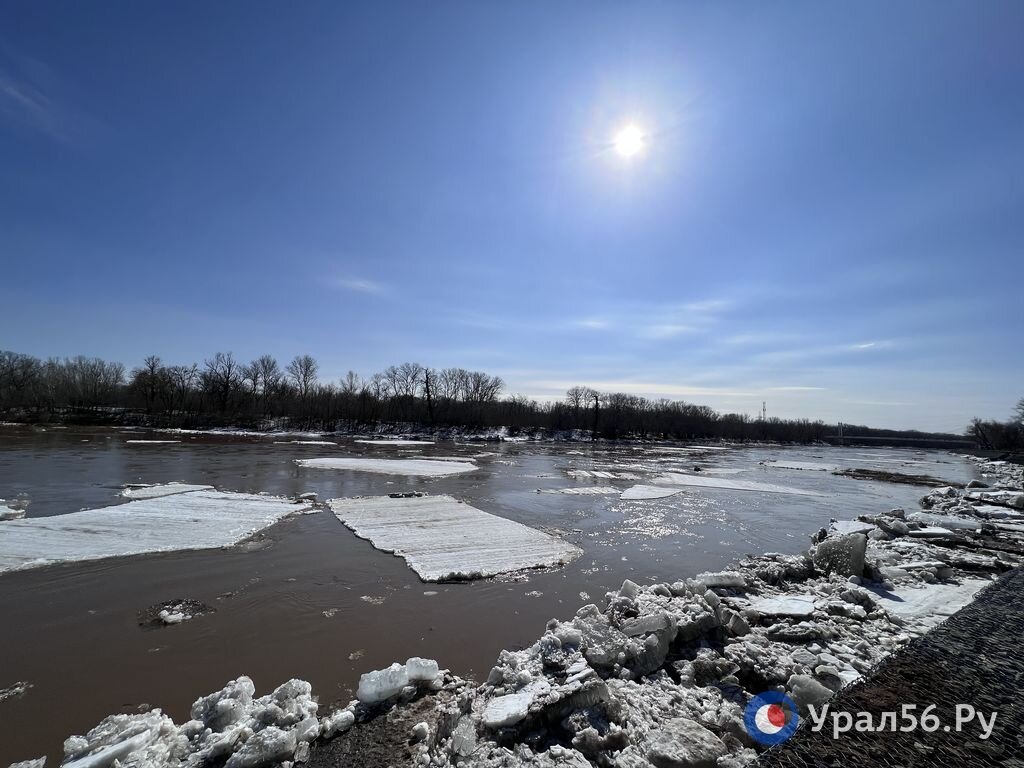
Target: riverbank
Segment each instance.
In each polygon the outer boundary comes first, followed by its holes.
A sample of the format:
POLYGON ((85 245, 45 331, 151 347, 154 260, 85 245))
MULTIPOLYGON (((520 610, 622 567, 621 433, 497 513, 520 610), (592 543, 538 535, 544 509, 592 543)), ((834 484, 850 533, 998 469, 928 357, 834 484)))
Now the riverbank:
MULTIPOLYGON (((756 759, 759 748, 743 726, 743 708, 750 697, 769 689, 784 690, 800 708, 829 701, 839 690, 869 674, 878 663, 964 605, 998 574, 1020 564, 1024 555, 1024 509, 1021 470, 1006 464, 982 463, 987 488, 940 488, 924 497, 922 512, 893 511, 857 521, 839 522, 816 534, 814 546, 806 555, 765 555, 743 559, 734 570, 642 587, 629 580, 598 604, 583 606, 570 621, 551 620, 543 637, 525 650, 503 652, 484 683, 476 687, 445 673, 409 680, 410 665, 370 678, 346 709, 322 713, 315 733, 307 717, 266 718, 267 703, 216 704, 242 713, 232 723, 176 726, 148 715, 124 715, 78 745, 77 759, 128 740, 147 741, 145 761, 125 751, 123 765, 176 765, 208 746, 195 734, 232 732, 215 743, 232 745, 228 765, 275 765, 297 756, 317 765, 409 764, 494 766, 557 765, 745 765, 756 759), (372 729, 387 733, 392 723, 391 740, 361 738, 372 729), (404 739, 395 738, 394 728, 419 726, 404 739), (415 701, 417 724, 402 715, 415 701), (384 743, 396 745, 394 755, 381 755, 384 743)), ((214 699, 240 701, 226 689, 214 699)))

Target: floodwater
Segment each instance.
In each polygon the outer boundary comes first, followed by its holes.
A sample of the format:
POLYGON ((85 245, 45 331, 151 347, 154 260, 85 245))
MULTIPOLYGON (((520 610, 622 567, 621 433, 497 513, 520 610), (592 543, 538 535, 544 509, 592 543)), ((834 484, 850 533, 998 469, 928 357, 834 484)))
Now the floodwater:
POLYGON ((176 482, 211 484, 219 489, 289 495, 316 491, 320 499, 411 491, 451 494, 485 511, 564 536, 584 550, 581 558, 561 569, 466 583, 426 584, 400 558, 376 550, 325 511, 288 519, 237 548, 137 556, 0 574, 0 690, 22 680, 32 686, 22 694, 0 701, 0 765, 45 754, 58 763, 64 737, 86 731, 108 714, 159 706, 180 722, 194 700, 242 674, 252 676, 261 695, 293 676, 311 681, 322 704, 349 701, 361 673, 416 655, 433 658, 459 675, 485 677, 500 650, 533 643, 551 617, 565 618, 629 578, 642 583, 673 581, 723 567, 747 553, 798 552, 807 548, 809 535, 833 518, 846 519, 899 506, 915 509, 923 488, 838 477, 826 471, 765 467, 759 462, 777 460, 882 469, 964 482, 975 476, 973 466, 947 453, 893 449, 755 446, 725 450, 685 451, 630 445, 441 442, 423 446, 366 446, 349 438, 198 435, 119 430, 0 427, 0 499, 29 498, 28 517, 58 515, 121 502, 124 484, 176 482), (822 497, 692 487, 662 500, 623 501, 614 495, 569 495, 550 491, 587 486, 626 488, 668 471, 690 471, 697 465, 712 477, 741 479, 819 492, 822 497), (429 479, 299 467, 294 459, 331 456, 473 458, 478 471, 429 479), (216 611, 182 624, 156 629, 139 627, 136 614, 153 604, 180 598, 199 600, 216 611), (286 442, 301 439, 331 440, 336 446, 286 442), (181 440, 164 444, 131 444, 131 439, 181 440), (584 475, 594 471, 615 473, 614 479, 584 475))

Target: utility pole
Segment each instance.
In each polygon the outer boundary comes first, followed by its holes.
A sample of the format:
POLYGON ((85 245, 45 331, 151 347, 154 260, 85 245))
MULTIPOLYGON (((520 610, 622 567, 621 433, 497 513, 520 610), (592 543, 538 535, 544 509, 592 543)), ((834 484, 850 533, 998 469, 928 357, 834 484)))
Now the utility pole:
POLYGON ((762 401, 762 422, 766 422, 766 401, 762 401))

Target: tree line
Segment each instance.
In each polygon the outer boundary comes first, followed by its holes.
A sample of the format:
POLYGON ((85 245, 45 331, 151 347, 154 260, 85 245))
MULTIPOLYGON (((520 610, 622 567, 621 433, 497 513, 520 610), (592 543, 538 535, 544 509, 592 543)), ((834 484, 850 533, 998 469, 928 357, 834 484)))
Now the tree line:
MULTIPOLYGON (((507 427, 515 431, 576 432, 582 437, 625 438, 759 440, 807 443, 821 441, 835 432, 835 426, 805 419, 753 418, 745 414, 720 413, 707 406, 666 399, 650 399, 626 393, 600 392, 585 386, 571 387, 561 401, 541 402, 505 392, 505 383, 500 377, 461 368, 434 369, 413 362, 392 366, 367 378, 351 370, 338 381, 321 380, 318 363, 311 355, 299 355, 283 366, 270 354, 243 363, 228 352, 218 352, 201 364, 169 365, 156 356, 147 357, 141 366, 129 371, 122 364, 84 357, 43 360, 17 352, 0 352, 0 412, 8 419, 89 423, 126 423, 193 428, 232 426, 260 429, 284 428, 332 431, 351 431, 399 426, 411 429, 467 428, 473 430, 507 427)), ((886 430, 886 434, 923 434, 886 430)), ((881 432, 862 427, 863 433, 881 432)))
POLYGON ((993 420, 974 419, 966 431, 966 435, 984 449, 1018 452, 1024 452, 1024 397, 1017 404, 1010 419, 1004 422, 993 420))

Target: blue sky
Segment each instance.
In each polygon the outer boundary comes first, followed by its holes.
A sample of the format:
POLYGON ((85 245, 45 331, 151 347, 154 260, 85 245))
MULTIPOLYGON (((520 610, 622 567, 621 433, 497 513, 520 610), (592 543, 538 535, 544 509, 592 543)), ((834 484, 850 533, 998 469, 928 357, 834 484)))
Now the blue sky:
POLYGON ((504 376, 512 391, 547 399, 578 383, 754 413, 766 399, 770 415, 960 431, 972 415, 1005 418, 1024 391, 1024 45, 1024 4, 1014 2, 798 3, 334 3, 62 3, 1 0, 0 10, 0 300, 0 346, 43 356, 88 354, 136 363, 152 352, 175 364, 230 350, 238 356, 314 354, 327 378, 406 361, 481 369, 504 376), (613 150, 613 137, 631 123, 646 134, 642 154, 626 159, 613 150))

